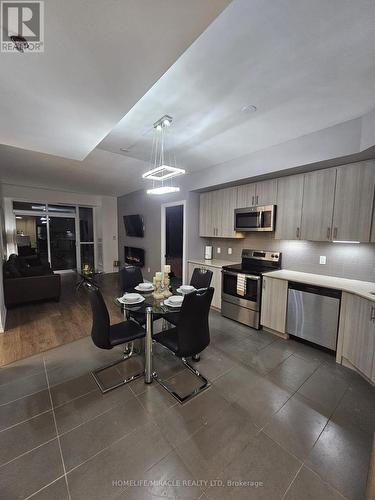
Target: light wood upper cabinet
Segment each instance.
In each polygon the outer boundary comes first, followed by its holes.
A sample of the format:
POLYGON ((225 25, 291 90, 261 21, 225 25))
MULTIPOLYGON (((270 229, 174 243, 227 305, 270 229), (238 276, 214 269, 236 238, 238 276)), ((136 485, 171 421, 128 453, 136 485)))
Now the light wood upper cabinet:
POLYGON ((199 234, 203 237, 242 238, 243 234, 234 231, 234 211, 237 206, 237 186, 200 194, 200 225, 199 234))
POLYGON ((199 232, 200 236, 205 237, 214 237, 218 235, 219 231, 219 227, 221 224, 221 213, 218 213, 222 210, 222 206, 218 190, 204 193, 200 195, 200 224, 199 232))
POLYGON ((343 240, 369 242, 370 238, 371 224, 375 182, 375 167, 373 161, 369 161, 343 166, 337 168, 337 173, 333 221, 333 240, 343 240))
POLYGON ((256 183, 256 205, 265 205, 276 204, 277 200, 277 179, 273 179, 265 181, 256 183))
POLYGON ((373 370, 374 355, 375 347, 375 324, 374 320, 375 314, 375 303, 360 297, 346 293, 345 300, 345 309, 342 321, 344 321, 343 334, 343 345, 342 356, 347 359, 350 363, 368 378, 371 379, 373 370))
POLYGON ((301 235, 301 226, 302 206, 304 175, 295 175, 286 177, 279 178, 277 184, 277 201, 276 226, 275 239, 285 239, 287 240, 300 239, 301 235))
POLYGON ((274 179, 266 181, 248 184, 237 187, 238 192, 237 197, 237 208, 243 208, 250 207, 256 205, 261 205, 276 204, 277 196, 277 179, 274 179))
POLYGON ((251 183, 253 184, 249 184, 238 186, 237 191, 237 204, 236 208, 243 208, 250 207, 255 205, 256 189, 256 183, 251 183))
POLYGON ((199 233, 201 237, 208 237, 212 236, 210 233, 210 223, 211 225, 210 216, 210 193, 201 193, 200 196, 200 201, 199 224, 199 233))
POLYGON ((304 188, 302 214, 301 229, 301 239, 315 241, 330 241, 332 238, 332 220, 334 204, 336 176, 336 168, 312 172, 304 175, 304 188))
POLYGON ((231 187, 216 192, 219 196, 218 202, 220 205, 218 209, 219 216, 220 218, 218 234, 216 236, 220 237, 229 238, 235 238, 241 235, 234 231, 234 211, 237 206, 237 187, 231 187))
POLYGON ((261 319, 261 325, 281 333, 285 333, 286 327, 287 302, 288 290, 288 281, 263 276, 262 287, 263 285, 262 296, 261 319))

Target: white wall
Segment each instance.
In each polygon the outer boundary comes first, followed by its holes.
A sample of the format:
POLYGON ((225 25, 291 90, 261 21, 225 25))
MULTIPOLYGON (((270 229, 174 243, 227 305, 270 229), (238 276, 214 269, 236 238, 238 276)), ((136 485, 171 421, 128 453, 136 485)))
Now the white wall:
POLYGON ((101 264, 104 272, 114 272, 113 261, 118 259, 117 228, 117 199, 113 197, 61 191, 8 184, 2 184, 2 200, 4 209, 5 223, 5 228, 7 236, 7 254, 16 253, 16 228, 12 205, 12 200, 39 202, 86 205, 94 207, 95 227, 97 242, 96 254, 97 260, 97 267, 101 264))

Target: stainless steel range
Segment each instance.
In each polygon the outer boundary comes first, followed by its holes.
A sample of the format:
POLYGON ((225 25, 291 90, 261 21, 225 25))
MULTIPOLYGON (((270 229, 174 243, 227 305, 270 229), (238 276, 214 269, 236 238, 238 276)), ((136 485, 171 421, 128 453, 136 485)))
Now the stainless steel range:
POLYGON ((222 267, 222 298, 221 311, 222 315, 257 329, 261 328, 260 327, 261 292, 262 288, 262 273, 269 271, 276 270, 281 268, 281 253, 247 249, 242 249, 242 263, 222 267))

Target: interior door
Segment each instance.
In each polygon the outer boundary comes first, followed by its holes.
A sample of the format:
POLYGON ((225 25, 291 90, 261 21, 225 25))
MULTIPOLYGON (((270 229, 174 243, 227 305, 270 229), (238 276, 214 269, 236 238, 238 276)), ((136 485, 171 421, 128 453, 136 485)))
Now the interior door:
POLYGON ((179 284, 182 283, 183 265, 183 205, 176 205, 176 206, 165 207, 165 228, 166 232, 165 237, 165 247, 166 251, 165 258, 165 263, 171 266, 171 273, 172 278, 176 279, 179 284))

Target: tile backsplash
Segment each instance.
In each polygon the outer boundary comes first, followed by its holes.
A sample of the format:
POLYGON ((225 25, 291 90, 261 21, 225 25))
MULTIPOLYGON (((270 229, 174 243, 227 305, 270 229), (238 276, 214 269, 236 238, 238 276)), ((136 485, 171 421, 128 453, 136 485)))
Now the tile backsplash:
POLYGON ((319 242, 284 240, 274 240, 272 234, 265 235, 253 234, 247 236, 243 239, 223 239, 219 238, 205 239, 205 245, 213 245, 213 258, 218 258, 235 262, 240 262, 242 248, 262 250, 278 251, 282 252, 282 268, 299 271, 375 282, 375 244, 340 244, 319 242), (326 265, 319 264, 319 256, 326 256, 326 265), (232 254, 228 255, 228 248, 232 248, 232 254), (221 250, 220 254, 217 253, 218 246, 221 250))

